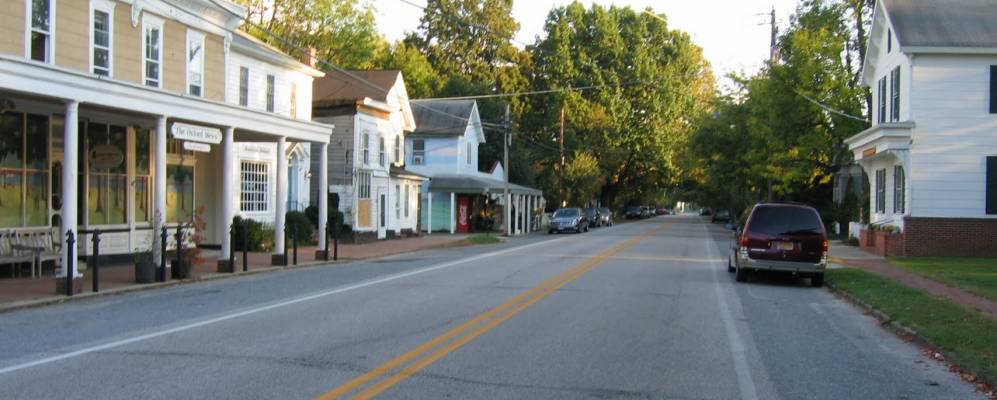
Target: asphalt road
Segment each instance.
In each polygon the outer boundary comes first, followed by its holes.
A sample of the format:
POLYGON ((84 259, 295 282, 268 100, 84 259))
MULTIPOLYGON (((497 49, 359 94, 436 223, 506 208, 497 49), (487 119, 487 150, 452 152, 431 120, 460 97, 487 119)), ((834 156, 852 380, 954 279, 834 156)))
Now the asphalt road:
POLYGON ((726 271, 726 231, 690 216, 665 216, 581 234, 516 238, 503 244, 429 251, 337 266, 285 271, 104 298, 0 315, 0 399, 112 399, 241 398, 284 399, 344 396, 427 399, 575 399, 580 398, 733 399, 980 399, 970 386, 882 328, 871 318, 822 289, 810 288, 805 280, 766 276, 740 285, 726 271))

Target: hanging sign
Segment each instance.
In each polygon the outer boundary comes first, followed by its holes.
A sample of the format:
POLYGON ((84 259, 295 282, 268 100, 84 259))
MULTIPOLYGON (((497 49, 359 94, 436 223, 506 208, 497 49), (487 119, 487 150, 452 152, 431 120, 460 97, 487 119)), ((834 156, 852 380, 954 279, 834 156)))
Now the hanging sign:
POLYGON ((101 144, 93 147, 89 154, 89 162, 91 167, 98 169, 105 169, 116 168, 120 166, 124 160, 124 156, 122 152, 117 146, 109 144, 101 144))
POLYGON ((176 122, 172 126, 171 132, 174 138, 179 140, 200 142, 214 144, 220 144, 222 139, 222 134, 219 129, 176 122))
POLYGON ((206 143, 192 142, 186 141, 182 143, 185 150, 200 152, 211 152, 211 146, 206 143))

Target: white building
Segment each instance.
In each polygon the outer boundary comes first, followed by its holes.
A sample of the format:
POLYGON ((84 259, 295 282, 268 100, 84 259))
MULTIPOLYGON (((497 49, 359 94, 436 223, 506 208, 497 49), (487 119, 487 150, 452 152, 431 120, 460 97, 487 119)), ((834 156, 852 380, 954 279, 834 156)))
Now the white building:
MULTIPOLYGON (((101 254, 118 254, 160 248, 155 243, 159 229, 190 221, 199 207, 207 224, 205 245, 220 246, 219 266, 228 264, 229 224, 236 212, 247 213, 268 211, 278 232, 282 232, 287 195, 287 151, 294 143, 315 144, 325 151, 332 126, 310 122, 311 80, 324 74, 238 31, 245 9, 227 0, 143 1, 88 0, 15 0, 5 2, 0 15, 0 142, 4 142, 4 184, 0 191, 0 228, 22 231, 59 229, 58 237, 76 236, 79 255, 89 246, 88 230, 104 230, 101 254), (240 166, 246 162, 266 161, 259 169, 240 166), (265 147, 273 149, 269 157, 254 151, 265 147)), ((61 275, 79 276, 67 263, 69 246, 62 246, 61 275)), ((275 258, 282 258, 283 236, 275 235, 275 258)))
POLYGON ((358 239, 371 238, 382 239, 399 235, 413 234, 417 231, 419 207, 418 193, 426 178, 405 170, 405 135, 416 127, 401 71, 366 71, 332 72, 314 83, 313 115, 315 120, 336 125, 331 140, 333 145, 325 155, 312 145, 312 167, 317 169, 322 155, 328 157, 329 184, 325 191, 317 181, 311 185, 311 202, 331 196, 330 204, 337 206, 358 239))
POLYGON ((857 162, 868 175, 870 184, 870 223, 879 226, 890 225, 903 233, 902 255, 997 255, 997 134, 997 40, 997 2, 990 0, 879 0, 876 4, 861 82, 873 89, 872 127, 845 140, 857 162))
POLYGON ((502 206, 502 214, 495 216, 496 228, 500 228, 508 234, 523 233, 537 228, 533 216, 540 214, 533 211, 542 209, 542 191, 514 184, 506 184, 507 178, 500 166, 493 166, 492 172, 479 172, 478 147, 485 142, 484 129, 475 100, 414 100, 412 104, 418 127, 407 137, 406 146, 411 149, 407 162, 409 170, 431 177, 429 184, 423 188, 423 208, 421 225, 426 232, 441 231, 466 233, 474 229, 474 218, 480 218, 483 210, 487 213, 495 204, 502 206), (510 196, 507 202, 503 195, 508 186, 510 196), (504 207, 511 202, 512 207, 504 207))

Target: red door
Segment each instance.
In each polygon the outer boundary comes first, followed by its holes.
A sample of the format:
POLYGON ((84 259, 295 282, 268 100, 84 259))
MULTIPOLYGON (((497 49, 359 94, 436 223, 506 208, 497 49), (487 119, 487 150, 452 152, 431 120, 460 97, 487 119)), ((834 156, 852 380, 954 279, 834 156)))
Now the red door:
POLYGON ((469 223, 470 215, 469 217, 470 207, 470 198, 467 196, 458 196, 457 219, 458 222, 457 227, 457 232, 462 233, 469 233, 469 223))

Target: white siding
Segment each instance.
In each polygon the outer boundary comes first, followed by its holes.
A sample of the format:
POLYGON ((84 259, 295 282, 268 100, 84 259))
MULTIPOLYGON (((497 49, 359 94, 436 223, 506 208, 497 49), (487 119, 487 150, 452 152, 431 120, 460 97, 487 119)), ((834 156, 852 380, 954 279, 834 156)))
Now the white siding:
POLYGON ((989 113, 989 67, 997 64, 997 56, 951 55, 917 55, 913 59, 912 115, 916 124, 913 134, 908 175, 912 194, 910 204, 912 216, 926 217, 972 217, 976 218, 997 217, 985 215, 985 157, 997 155, 997 115, 989 113))
POLYGON ((885 43, 889 35, 884 33, 879 39, 881 42, 877 49, 878 53, 874 67, 873 82, 869 82, 873 98, 873 108, 871 113, 873 124, 879 124, 879 102, 878 83, 881 78, 885 77, 887 82, 887 91, 886 121, 890 122, 890 75, 894 68, 899 66, 901 78, 900 105, 900 112, 899 121, 906 121, 911 119, 910 107, 911 91, 911 65, 906 54, 900 53, 900 47, 896 40, 896 34, 892 34, 892 51, 888 51, 889 46, 885 43))
POLYGON ((247 67, 249 71, 249 90, 248 107, 257 110, 266 110, 266 97, 267 75, 275 75, 275 103, 274 112, 287 117, 291 116, 291 85, 296 83, 296 90, 297 108, 296 113, 297 119, 306 120, 311 120, 312 86, 312 77, 300 72, 267 63, 240 53, 234 50, 229 53, 226 77, 226 102, 233 104, 239 104, 239 91, 240 67, 247 67))

